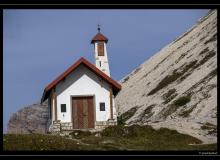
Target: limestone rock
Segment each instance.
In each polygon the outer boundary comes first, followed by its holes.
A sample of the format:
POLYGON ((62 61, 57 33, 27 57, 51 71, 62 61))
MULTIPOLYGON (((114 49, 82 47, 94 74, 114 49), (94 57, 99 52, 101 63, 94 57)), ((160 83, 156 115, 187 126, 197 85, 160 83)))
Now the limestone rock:
POLYGON ((12 115, 8 123, 8 125, 7 132, 11 134, 17 134, 36 133, 45 133, 47 132, 48 114, 48 109, 47 102, 46 100, 43 104, 37 103, 38 104, 33 104, 29 106, 23 108, 17 112, 12 115))
POLYGON ((126 119, 126 124, 146 124, 151 125, 155 128, 165 127, 178 130, 179 132, 189 134, 200 139, 205 143, 216 143, 217 141, 216 133, 217 117, 217 10, 211 10, 207 15, 199 20, 193 27, 166 46, 157 53, 134 70, 120 81, 122 89, 116 97, 116 106, 119 115, 127 115, 126 112, 136 108, 135 113, 130 117, 126 119), (208 123, 210 127, 203 127, 208 123))

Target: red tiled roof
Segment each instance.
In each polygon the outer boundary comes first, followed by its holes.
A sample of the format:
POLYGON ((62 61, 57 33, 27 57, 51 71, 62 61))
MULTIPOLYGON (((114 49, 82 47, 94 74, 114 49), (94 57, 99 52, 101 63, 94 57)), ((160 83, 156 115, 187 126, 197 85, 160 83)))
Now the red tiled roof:
POLYGON ((108 42, 108 38, 107 38, 102 34, 100 32, 96 34, 91 41, 91 43, 94 43, 96 41, 105 41, 107 43, 108 42))
POLYGON ((107 82, 112 85, 113 91, 115 94, 121 89, 121 85, 96 67, 91 63, 84 58, 82 57, 77 61, 64 72, 53 81, 45 87, 44 92, 42 97, 41 102, 45 101, 48 97, 51 90, 52 89, 62 80, 78 67, 78 66, 82 64, 84 65, 90 70, 103 79, 107 82))

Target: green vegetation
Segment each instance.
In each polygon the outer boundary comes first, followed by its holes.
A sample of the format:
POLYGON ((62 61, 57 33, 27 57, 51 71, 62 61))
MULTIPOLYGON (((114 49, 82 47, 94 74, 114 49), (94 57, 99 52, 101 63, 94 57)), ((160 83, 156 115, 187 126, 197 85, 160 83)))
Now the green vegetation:
POLYGON ((86 131, 76 130, 72 132, 68 135, 70 135, 74 138, 79 139, 86 136, 90 136, 92 133, 88 131, 86 131))
MULTIPOLYGON (((209 51, 206 55, 195 67, 196 68, 202 65, 206 62, 211 58, 214 56, 215 56, 216 52, 213 50, 211 51, 209 51)), ((200 54, 201 54, 201 53, 200 52, 200 54)))
POLYGON ((176 91, 175 87, 174 89, 171 89, 166 93, 162 96, 165 101, 164 100, 163 104, 167 104, 168 103, 179 94, 175 93, 176 91))
MULTIPOLYGON (((175 81, 180 78, 180 82, 184 80, 184 79, 190 75, 192 74, 190 73, 185 73, 191 69, 195 69, 199 67, 209 60, 211 58, 214 56, 215 56, 216 52, 214 50, 210 51, 208 51, 208 48, 206 48, 202 51, 201 51, 200 55, 205 55, 203 54, 207 53, 204 57, 203 59, 198 62, 197 60, 192 61, 188 64, 179 68, 174 70, 171 75, 167 75, 164 79, 161 80, 157 86, 148 93, 148 96, 151 95, 155 94, 158 91, 166 87, 170 84, 174 82, 175 81), (178 71, 179 70, 181 71, 178 71)), ((214 72, 210 74, 215 74, 215 72, 214 72)))
POLYGON ((192 72, 188 73, 183 76, 179 79, 179 83, 183 81, 185 79, 190 75, 193 73, 190 73, 192 72))
POLYGON ((189 101, 190 103, 191 97, 190 95, 186 95, 188 96, 184 96, 179 98, 172 103, 176 106, 182 106, 188 103, 189 101))
MULTIPOLYGON (((3 150, 37 150, 41 151, 48 150, 100 150, 104 151, 109 150, 141 150, 145 151, 158 150, 196 150, 200 151, 205 150, 217 150, 217 144, 202 145, 200 140, 197 139, 188 135, 178 133, 177 131, 164 128, 157 130, 154 129, 150 126, 145 126, 133 125, 128 127, 122 126, 112 126, 105 129, 96 137, 97 133, 85 134, 81 134, 77 139, 73 137, 67 138, 59 136, 52 135, 32 134, 15 135, 11 134, 5 134, 3 137, 3 150), (193 143, 195 145, 189 145, 193 143)), ((70 135, 75 135, 74 133, 70 135)))
POLYGON ((181 55, 175 62, 176 64, 186 56, 188 52, 186 52, 182 54, 181 55))
POLYGON ((184 117, 188 117, 190 114, 194 109, 195 107, 196 109, 197 104, 196 102, 196 104, 192 106, 188 109, 180 113, 179 116, 184 117))
POLYGON ((167 108, 162 109, 161 113, 160 113, 163 118, 165 119, 166 118, 173 113, 180 107, 172 104, 171 104, 166 107, 167 108))
POLYGON ((141 71, 141 67, 140 67, 136 69, 135 70, 133 74, 136 74, 140 69, 141 71))
MULTIPOLYGON (((160 82, 159 83, 156 87, 157 88, 155 88, 148 93, 148 97, 150 95, 156 94, 155 93, 158 91, 166 87, 170 84, 175 81, 180 77, 186 72, 190 69, 194 67, 197 62, 197 60, 194 60, 184 67, 183 68, 182 71, 178 72, 176 71, 179 69, 174 70, 172 74, 170 75, 168 75, 160 82)), ((182 67, 178 68, 181 69, 182 67)))
POLYGON ((207 46, 206 48, 199 53, 199 55, 202 55, 208 52, 209 50, 207 46))
POLYGON ((213 70, 209 73, 209 76, 213 77, 217 75, 217 68, 213 70))
POLYGON ((180 77, 180 73, 174 72, 176 73, 171 74, 173 75, 168 75, 160 82, 159 83, 156 87, 157 88, 155 88, 148 93, 148 96, 151 95, 155 94, 156 92, 167 86, 171 83, 173 82, 180 77))
POLYGON ((206 130, 208 130, 208 134, 217 134, 217 126, 207 122, 208 123, 203 124, 201 127, 201 129, 206 130))
POLYGON ((140 114, 139 118, 140 117, 139 119, 141 120, 150 118, 154 113, 155 112, 152 112, 153 107, 157 105, 155 104, 153 104, 149 106, 140 114))
POLYGON ((180 97, 165 108, 162 110, 160 114, 161 114, 162 118, 166 118, 167 117, 173 113, 180 107, 188 103, 191 99, 191 95, 189 93, 188 95, 181 97, 180 97))
POLYGON ((214 69, 206 76, 198 82, 188 89, 185 93, 189 93, 194 89, 198 87, 198 86, 206 81, 211 79, 217 75, 217 68, 214 69))
POLYGON ((136 106, 132 108, 122 114, 118 117, 117 118, 119 126, 120 125, 124 125, 126 121, 132 117, 135 113, 139 107, 137 106, 136 106))
POLYGON ((122 83, 126 83, 124 82, 128 81, 129 78, 131 78, 129 76, 125 78, 122 83))
POLYGON ((215 33, 210 39, 203 43, 206 44, 217 40, 217 33, 215 33))
MULTIPOLYGON (((214 56, 215 56, 216 52, 214 50, 210 51, 208 49, 208 47, 206 48, 205 49, 201 51, 199 55, 205 55, 203 54, 207 53, 205 57, 202 59, 196 64, 192 66, 192 69, 195 69, 199 67, 209 60, 211 58, 214 56)), ((180 83, 182 81, 190 75, 191 75, 192 72, 186 74, 180 78, 180 83)))

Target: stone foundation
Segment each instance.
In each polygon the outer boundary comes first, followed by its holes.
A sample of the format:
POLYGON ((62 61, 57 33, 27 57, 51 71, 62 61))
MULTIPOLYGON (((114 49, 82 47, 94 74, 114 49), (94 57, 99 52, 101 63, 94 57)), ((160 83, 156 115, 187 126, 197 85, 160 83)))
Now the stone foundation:
POLYGON ((99 129, 97 130, 103 129, 109 126, 112 126, 117 125, 117 121, 113 120, 110 120, 106 121, 96 121, 95 124, 95 129, 99 129))
POLYGON ((55 134, 60 133, 61 129, 61 125, 60 121, 53 121, 53 124, 50 125, 49 130, 50 133, 55 134))
MULTIPOLYGON (((59 121, 53 121, 53 125, 52 123, 49 128, 49 132, 53 134, 57 134, 63 132, 75 130, 72 127, 72 123, 70 122, 66 122, 62 123, 59 121)), ((95 124, 95 128, 91 129, 82 129, 84 130, 99 131, 103 130, 104 129, 109 126, 112 126, 117 125, 117 121, 113 119, 109 119, 108 121, 96 121, 95 124)))

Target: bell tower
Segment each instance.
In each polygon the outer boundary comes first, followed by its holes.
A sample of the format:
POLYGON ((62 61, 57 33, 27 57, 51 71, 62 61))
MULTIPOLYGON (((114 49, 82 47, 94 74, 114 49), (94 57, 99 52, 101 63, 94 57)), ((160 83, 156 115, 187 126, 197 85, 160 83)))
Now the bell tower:
POLYGON ((107 49, 106 45, 108 41, 108 39, 102 34, 101 34, 100 30, 100 25, 98 25, 98 32, 93 38, 91 41, 92 44, 94 44, 95 63, 96 67, 99 68, 99 69, 110 77, 109 62, 108 64, 107 49))

